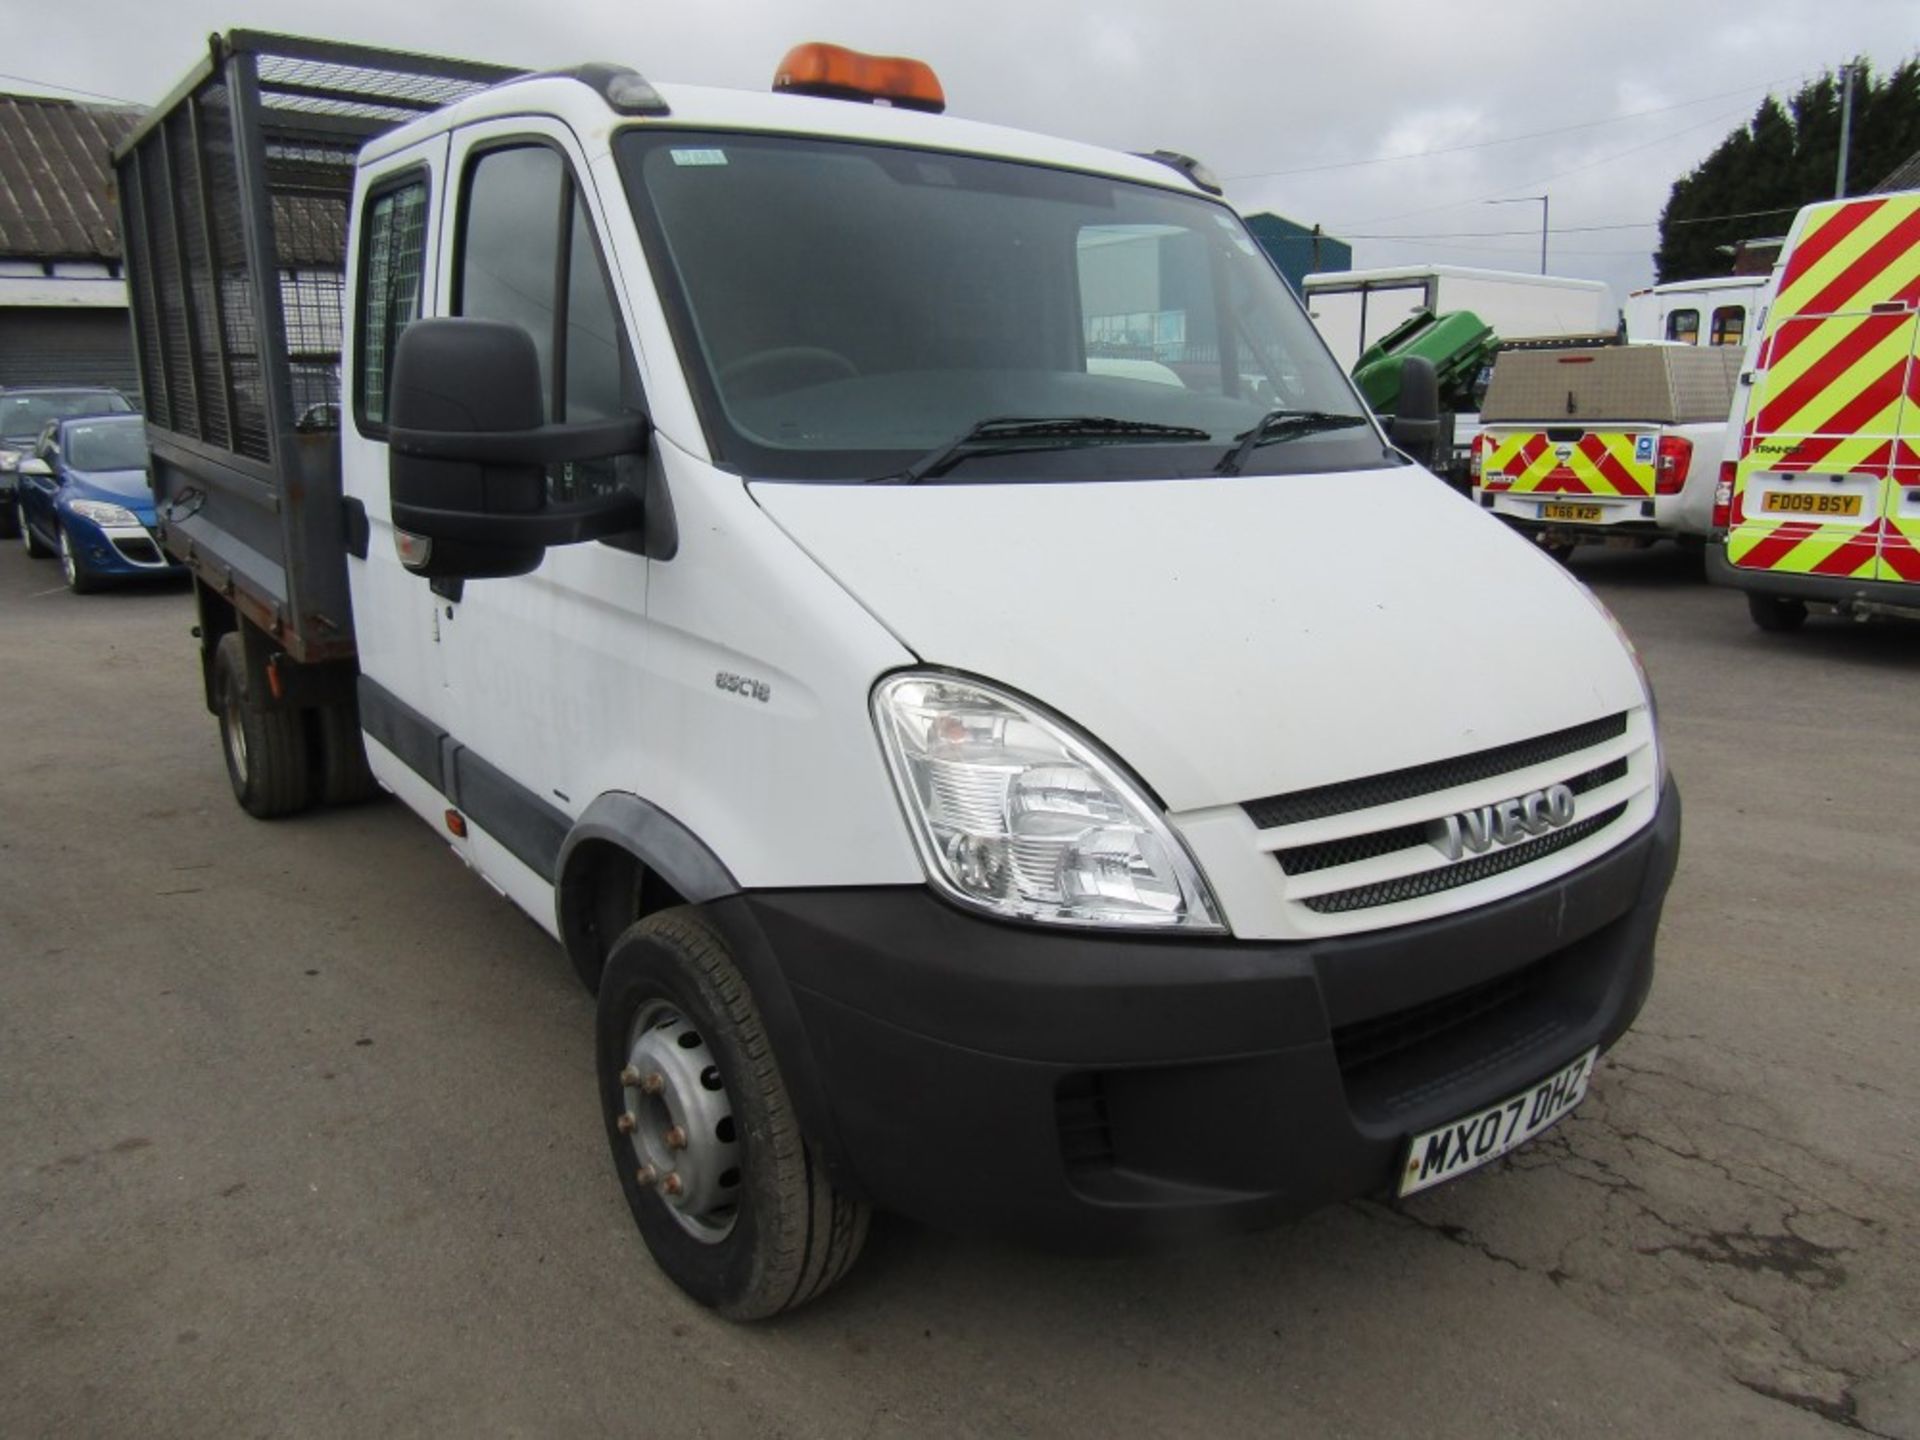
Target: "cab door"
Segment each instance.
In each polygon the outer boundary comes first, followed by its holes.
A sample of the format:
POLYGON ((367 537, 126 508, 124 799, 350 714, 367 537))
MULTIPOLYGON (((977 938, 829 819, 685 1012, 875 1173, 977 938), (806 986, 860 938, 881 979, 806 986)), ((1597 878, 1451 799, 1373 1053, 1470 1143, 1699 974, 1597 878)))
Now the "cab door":
POLYGON ((1758 355, 1735 482, 1735 524, 1728 536, 1727 557, 1735 567, 1869 580, 1883 578, 1882 541, 1888 515, 1898 516, 1904 504, 1896 464, 1911 380, 1920 285, 1920 193, 1835 202, 1809 209, 1787 257, 1758 355))
MULTIPOLYGON (((637 543, 616 540, 552 547, 531 575, 442 586, 439 635, 446 671, 453 791, 474 836, 474 859, 486 875, 549 928, 554 861, 570 822, 602 789, 639 785, 649 562, 637 543)), ((606 242, 607 215, 574 135, 564 124, 546 117, 512 117, 455 131, 449 162, 454 191, 442 221, 441 313, 511 322, 529 332, 539 357, 549 423, 644 412, 638 369, 606 242)), ((546 483, 555 504, 581 500, 614 488, 644 489, 645 459, 624 458, 553 466, 546 483)))
MULTIPOLYGON (((437 215, 444 202, 448 139, 440 134, 365 168, 359 182, 345 298, 354 322, 338 408, 343 493, 348 515, 348 575, 362 677, 361 722, 370 740, 368 754, 377 776, 417 811, 437 821, 445 808, 439 787, 437 730, 445 728, 444 664, 440 646, 437 596, 401 566, 390 507, 388 419, 392 362, 400 333, 412 320, 436 313, 434 277, 442 263, 437 215)), ((466 851, 460 836, 447 835, 455 850, 466 851)))

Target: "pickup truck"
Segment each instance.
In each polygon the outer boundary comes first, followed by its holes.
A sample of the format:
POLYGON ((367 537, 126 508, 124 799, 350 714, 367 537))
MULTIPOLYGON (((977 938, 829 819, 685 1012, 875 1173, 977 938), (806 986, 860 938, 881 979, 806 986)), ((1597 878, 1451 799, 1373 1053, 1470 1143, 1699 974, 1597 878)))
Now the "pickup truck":
POLYGON ((1432 370, 1408 365, 1393 429, 1377 422, 1205 168, 1178 154, 1128 155, 952 117, 927 65, 809 44, 787 55, 768 94, 669 86, 610 63, 533 76, 439 58, 239 31, 223 38, 115 156, 162 541, 194 574, 199 660, 235 798, 262 819, 388 791, 552 937, 597 999, 592 1071, 617 1193, 668 1276, 728 1317, 762 1318, 818 1296, 848 1271, 876 1208, 959 1229, 1101 1248, 1273 1223, 1348 1196, 1410 1194, 1482 1166, 1568 1114, 1645 999, 1681 822, 1644 673, 1608 613, 1571 577, 1406 458, 1432 439, 1432 370), (1457 625, 1456 610, 1502 606, 1538 622, 1524 631, 1457 625))
POLYGON ((1667 345, 1561 343, 1505 347, 1496 362, 1473 445, 1470 473, 1477 502, 1563 560, 1582 542, 1649 544, 1664 538, 1699 547, 1712 533, 1714 490, 1740 358, 1736 350, 1667 345))

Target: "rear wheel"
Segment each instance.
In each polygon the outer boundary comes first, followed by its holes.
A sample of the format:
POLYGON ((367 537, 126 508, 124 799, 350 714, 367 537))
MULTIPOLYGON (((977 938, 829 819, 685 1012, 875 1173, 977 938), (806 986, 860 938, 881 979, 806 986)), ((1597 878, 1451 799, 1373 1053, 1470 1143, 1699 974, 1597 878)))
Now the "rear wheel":
POLYGON ((1808 609, 1804 601, 1749 592, 1747 598, 1750 615, 1754 624, 1764 631, 1775 633, 1791 632, 1801 627, 1808 617, 1808 609))
POLYGON ((270 708, 250 683, 243 639, 237 631, 222 635, 215 652, 215 687, 223 749, 233 793, 242 807, 257 818, 268 819, 296 813, 307 808, 312 799, 305 715, 295 708, 270 708))
POLYGON ((12 538, 17 534, 20 522, 18 501, 16 499, 0 504, 0 538, 12 538))
POLYGON ((864 1244, 870 1216, 866 1206, 837 1193, 801 1132, 754 1000, 720 937, 690 908, 659 912, 630 926, 613 946, 600 982, 596 1025, 598 1078, 609 1141, 628 1205, 657 1264, 686 1294, 734 1320, 760 1320, 821 1295, 847 1273, 864 1244))

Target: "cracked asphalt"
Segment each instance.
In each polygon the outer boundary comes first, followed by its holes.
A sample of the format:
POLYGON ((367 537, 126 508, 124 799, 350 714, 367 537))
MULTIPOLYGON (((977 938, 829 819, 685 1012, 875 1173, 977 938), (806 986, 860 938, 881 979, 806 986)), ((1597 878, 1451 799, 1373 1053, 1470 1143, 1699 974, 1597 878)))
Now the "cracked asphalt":
POLYGON ((1653 672, 1688 824, 1653 993, 1637 1029, 1602 1062, 1586 1105, 1530 1148, 1407 1204, 1339 1206, 1293 1227, 1188 1251, 1116 1260, 1062 1260, 884 1224, 854 1278, 826 1302, 770 1327, 732 1328, 683 1301, 648 1265, 605 1162, 589 1067, 591 1009, 555 947, 391 803, 260 826, 231 804, 191 652, 191 598, 176 589, 73 598, 10 544, 0 564, 0 1435, 412 1433, 812 1436, 964 1435, 1920 1436, 1920 843, 1911 820, 1920 788, 1920 632, 1816 620, 1797 636, 1763 636, 1678 553, 1582 552, 1574 566, 1620 614, 1653 672))

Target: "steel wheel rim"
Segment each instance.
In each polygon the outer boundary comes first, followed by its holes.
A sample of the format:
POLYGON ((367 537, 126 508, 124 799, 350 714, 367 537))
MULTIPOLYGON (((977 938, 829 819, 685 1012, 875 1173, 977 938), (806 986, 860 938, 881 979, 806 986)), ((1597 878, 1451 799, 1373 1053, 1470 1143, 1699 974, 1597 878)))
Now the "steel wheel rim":
POLYGON ((247 745, 240 701, 236 687, 230 683, 225 687, 222 702, 223 729, 228 760, 241 787, 245 787, 249 778, 247 745))
POLYGON ((667 1000, 653 1000, 641 1006, 629 1028, 624 1067, 618 1078, 624 1102, 617 1128, 629 1138, 637 1181, 657 1196, 681 1229, 703 1244, 718 1244, 733 1232, 742 1189, 740 1152, 733 1107, 716 1057, 692 1020, 667 1000))

